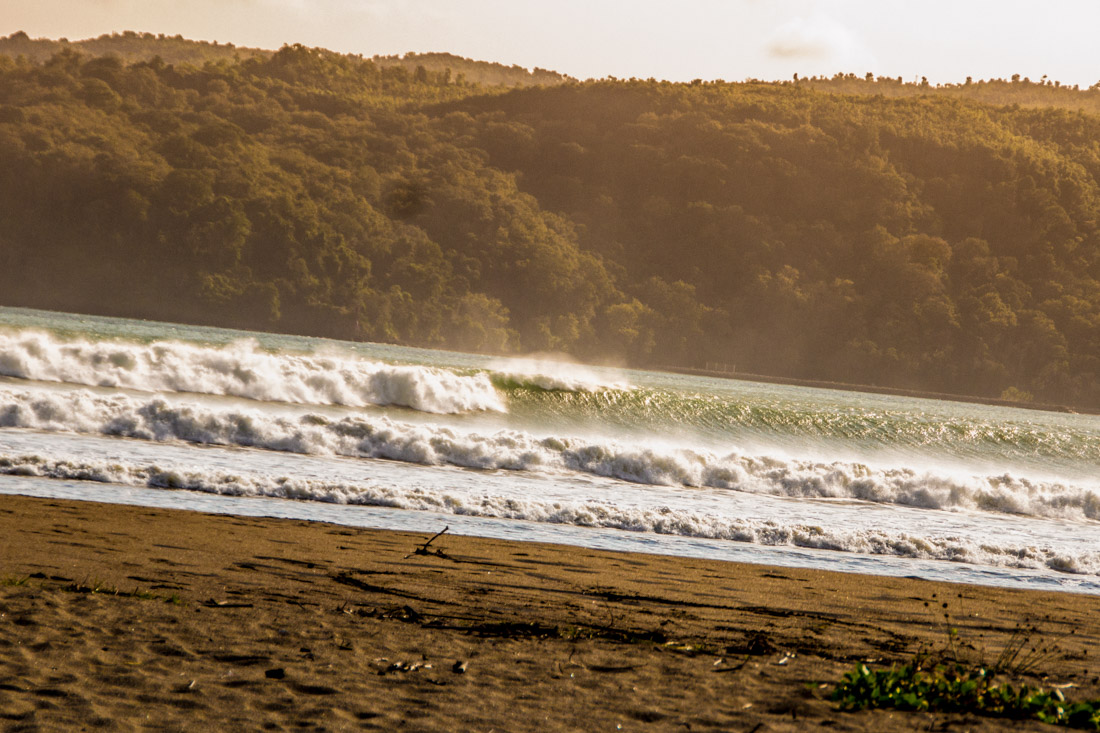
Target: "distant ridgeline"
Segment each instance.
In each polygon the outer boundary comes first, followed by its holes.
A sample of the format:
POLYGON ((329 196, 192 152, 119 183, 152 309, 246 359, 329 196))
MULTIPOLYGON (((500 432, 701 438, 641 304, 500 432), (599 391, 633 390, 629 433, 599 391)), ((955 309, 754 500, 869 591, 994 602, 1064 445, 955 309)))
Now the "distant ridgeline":
POLYGON ((123 33, 105 34, 96 38, 73 42, 63 38, 58 40, 40 38, 32 39, 24 32, 18 32, 0 40, 0 54, 16 58, 21 55, 36 63, 43 63, 59 52, 69 50, 92 56, 114 55, 126 63, 149 61, 158 56, 167 64, 197 64, 254 57, 268 57, 273 52, 212 42, 186 40, 180 35, 173 36, 127 31, 123 33))
POLYGON ((291 45, 274 52, 125 32, 82 42, 32 40, 20 33, 0 41, 0 303, 494 352, 560 350, 585 358, 694 367, 717 361, 757 374, 1100 407, 1100 87, 1083 90, 1045 81, 996 80, 941 86, 844 75, 779 83, 588 81, 434 53, 369 59, 291 45))
MULTIPOLYGON (((32 39, 23 31, 0 39, 0 54, 14 59, 21 55, 36 63, 43 63, 60 51, 70 50, 91 56, 116 56, 125 63, 147 62, 159 57, 166 64, 182 64, 201 65, 208 62, 254 58, 270 58, 274 51, 235 46, 231 43, 224 43, 186 40, 180 35, 173 36, 128 31, 75 42, 64 39, 32 39)), ((559 73, 537 68, 530 71, 520 66, 476 61, 445 53, 408 53, 401 56, 376 56, 369 60, 382 67, 403 67, 412 75, 421 67, 428 72, 450 74, 456 84, 468 83, 492 86, 523 86, 559 84, 573 79, 559 73)))

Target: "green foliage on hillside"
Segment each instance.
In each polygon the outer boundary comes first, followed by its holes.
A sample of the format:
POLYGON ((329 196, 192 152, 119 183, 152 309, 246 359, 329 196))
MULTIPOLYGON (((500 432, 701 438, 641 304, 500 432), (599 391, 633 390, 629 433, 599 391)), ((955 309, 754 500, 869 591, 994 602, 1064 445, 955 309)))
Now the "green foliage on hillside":
POLYGON ((22 56, 36 63, 43 63, 61 51, 73 51, 89 56, 105 56, 112 55, 127 63, 149 61, 158 56, 166 63, 199 65, 208 62, 270 56, 272 52, 253 48, 237 47, 230 43, 195 41, 184 39, 181 35, 167 36, 163 34, 141 33, 126 31, 121 33, 105 34, 95 38, 77 41, 44 39, 32 39, 24 32, 17 32, 0 39, 0 55, 16 58, 22 56))
MULTIPOLYGON (((94 57, 115 56, 127 64, 153 60, 158 57, 166 64, 187 64, 199 66, 205 63, 270 57, 275 52, 256 48, 238 47, 233 44, 190 40, 181 36, 125 31, 77 41, 31 38, 24 32, 16 32, 7 37, 0 37, 0 55, 15 58, 22 56, 35 63, 44 63, 56 54, 67 50, 94 57)), ((427 72, 440 75, 457 84, 480 84, 484 86, 524 87, 542 85, 548 86, 575 80, 559 73, 538 68, 531 70, 518 66, 474 60, 447 53, 410 53, 402 55, 378 55, 369 59, 381 68, 402 67, 412 76, 420 66, 427 72)))
POLYGON ((399 56, 375 56, 370 59, 381 67, 402 66, 410 73, 415 73, 417 67, 422 66, 428 71, 448 74, 457 81, 492 86, 522 87, 533 86, 550 86, 576 80, 553 71, 537 68, 530 71, 517 65, 508 66, 498 63, 477 61, 446 53, 410 53, 399 56))
POLYGON ((735 363, 745 371, 993 395, 1013 385, 1044 399, 1097 399, 1096 377, 1100 370, 1100 189, 1100 117, 1058 109, 999 108, 935 96, 889 99, 822 94, 802 87, 770 84, 660 84, 649 82, 601 82, 464 100, 445 107, 471 113, 491 162, 516 174, 543 206, 567 216, 577 225, 581 247, 604 255, 622 288, 639 302, 617 313, 634 339, 622 345, 635 360, 675 353, 735 363))
POLYGON ((588 359, 616 359, 639 365, 731 363, 743 371, 984 395, 1031 393, 1038 400, 1100 407, 1100 118, 1086 111, 1093 91, 1056 90, 1062 105, 992 105, 953 93, 879 94, 815 89, 814 83, 677 84, 635 81, 570 82, 519 89, 485 85, 421 55, 413 68, 292 45, 272 54, 173 64, 159 52, 134 63, 62 50, 41 63, 0 56, 0 272, 6 273, 3 303, 489 351, 563 350, 588 359))
POLYGON ((1030 107, 1049 107, 1100 112, 1100 81, 1083 91, 1076 85, 1065 85, 1045 77, 1035 82, 1017 74, 1008 79, 974 80, 968 77, 965 82, 956 84, 930 85, 926 79, 919 82, 906 83, 901 78, 875 77, 869 74, 861 78, 853 74, 838 74, 830 78, 816 77, 797 79, 795 83, 812 89, 834 93, 890 97, 937 96, 964 99, 992 105, 1016 105, 1030 107))

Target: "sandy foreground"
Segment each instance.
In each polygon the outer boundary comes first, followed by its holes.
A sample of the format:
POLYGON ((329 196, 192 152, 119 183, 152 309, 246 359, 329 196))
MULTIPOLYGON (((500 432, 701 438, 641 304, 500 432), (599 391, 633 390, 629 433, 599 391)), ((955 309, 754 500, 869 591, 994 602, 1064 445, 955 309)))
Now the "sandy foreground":
POLYGON ((826 698, 832 683, 859 660, 885 666, 908 659, 918 648, 943 649, 947 640, 943 603, 969 656, 994 658, 1019 624, 1038 623, 1042 644, 1059 646, 1027 681, 1063 685, 1070 700, 1100 698, 1100 598, 601 551, 443 535, 428 546, 445 556, 412 554, 429 536, 319 524, 0 495, 0 729, 7 730, 332 730, 547 731, 1044 730, 1049 726, 962 715, 838 711, 826 698))

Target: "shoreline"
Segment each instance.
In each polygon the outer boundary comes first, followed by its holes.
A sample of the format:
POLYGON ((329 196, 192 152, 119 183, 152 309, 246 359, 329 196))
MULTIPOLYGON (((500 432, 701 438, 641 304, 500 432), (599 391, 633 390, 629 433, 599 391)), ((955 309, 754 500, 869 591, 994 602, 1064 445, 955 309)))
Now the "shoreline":
POLYGON ((7 495, 195 512, 205 514, 293 520, 358 529, 430 534, 447 525, 451 534, 491 540, 514 541, 522 535, 524 542, 633 554, 677 557, 689 562, 698 559, 761 566, 818 569, 845 574, 902 577, 985 587, 1084 594, 1100 598, 1099 576, 1040 568, 1020 568, 955 561, 790 545, 772 545, 687 535, 638 532, 620 529, 481 516, 476 514, 454 514, 366 504, 349 504, 216 494, 186 490, 181 493, 202 503, 171 501, 182 494, 174 491, 91 481, 61 482, 65 489, 57 491, 56 480, 0 473, 0 496, 7 495), (53 490, 42 490, 42 483, 53 490))
POLYGON ((835 682, 858 661, 885 666, 944 645, 949 623, 972 655, 996 656, 1019 625, 1035 624, 1062 649, 1041 666, 1039 684, 1070 684, 1070 699, 1100 698, 1100 667, 1088 656, 1100 640, 1100 597, 627 553, 443 534, 417 554, 431 535, 306 522, 5 495, 0 498, 0 719, 12 729, 90 725, 178 730, 211 726, 283 729, 309 724, 332 729, 495 730, 909 730, 963 721, 973 730, 1047 730, 1038 722, 1016 722, 966 715, 838 712, 818 684, 835 682))

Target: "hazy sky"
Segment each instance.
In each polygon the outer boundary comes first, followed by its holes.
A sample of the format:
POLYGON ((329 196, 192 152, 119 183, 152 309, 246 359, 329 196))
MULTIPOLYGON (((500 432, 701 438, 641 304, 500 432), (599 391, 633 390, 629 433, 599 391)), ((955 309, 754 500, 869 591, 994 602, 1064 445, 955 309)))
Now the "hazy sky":
POLYGON ((217 0, 0 0, 0 36, 23 29, 33 37, 81 39, 115 31, 136 30, 268 48, 294 42, 364 55, 443 51, 477 59, 552 69, 583 79, 609 76, 672 79, 778 79, 843 71, 948 82, 1022 74, 1035 80, 1043 76, 1084 87, 1100 81, 1100 0, 646 0, 217 0))

